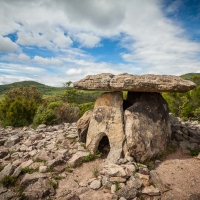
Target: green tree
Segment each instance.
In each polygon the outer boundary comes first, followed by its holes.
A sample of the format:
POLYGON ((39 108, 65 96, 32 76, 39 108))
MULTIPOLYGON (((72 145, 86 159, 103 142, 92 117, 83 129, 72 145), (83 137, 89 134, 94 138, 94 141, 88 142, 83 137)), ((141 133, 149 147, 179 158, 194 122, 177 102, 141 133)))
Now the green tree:
POLYGON ((7 92, 5 94, 3 99, 0 104, 0 119, 2 123, 3 126, 9 126, 7 125, 14 126, 22 126, 31 124, 33 120, 35 114, 38 107, 42 102, 42 94, 34 87, 29 87, 17 86, 19 87, 12 88, 7 92))
POLYGON ((162 94, 168 104, 170 112, 174 113, 177 116, 186 119, 190 118, 199 119, 200 117, 200 86, 192 90, 185 93, 164 93, 162 94))

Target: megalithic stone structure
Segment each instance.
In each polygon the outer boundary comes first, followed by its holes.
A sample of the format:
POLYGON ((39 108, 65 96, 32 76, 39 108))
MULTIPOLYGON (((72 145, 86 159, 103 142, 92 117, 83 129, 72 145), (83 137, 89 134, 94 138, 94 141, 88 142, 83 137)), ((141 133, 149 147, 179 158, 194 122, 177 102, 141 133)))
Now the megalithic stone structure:
POLYGON ((107 162, 115 163, 128 151, 130 155, 134 157, 137 162, 142 162, 157 155, 160 152, 165 150, 171 138, 171 127, 169 123, 169 112, 167 103, 159 92, 185 92, 195 88, 196 86, 193 82, 185 80, 177 76, 165 75, 155 75, 151 74, 139 76, 125 73, 117 75, 102 73, 104 74, 90 75, 79 81, 74 83, 74 87, 78 89, 93 90, 99 90, 110 91, 103 94, 97 98, 92 114, 88 115, 84 115, 82 119, 77 123, 80 135, 80 139, 86 141, 86 147, 95 153, 101 140, 104 136, 108 137, 110 147, 110 151, 107 157, 107 162), (128 91, 127 99, 123 100, 122 91, 128 91))

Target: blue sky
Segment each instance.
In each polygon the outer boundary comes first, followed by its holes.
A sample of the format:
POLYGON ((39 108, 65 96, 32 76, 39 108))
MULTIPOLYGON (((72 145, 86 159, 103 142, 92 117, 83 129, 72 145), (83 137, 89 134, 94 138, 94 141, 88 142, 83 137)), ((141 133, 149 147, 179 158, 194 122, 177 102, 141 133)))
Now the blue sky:
POLYGON ((33 1, 21 0, 0 0, 0 84, 6 84, 19 81, 28 80, 32 80, 52 86, 62 86, 64 82, 71 81, 76 81, 90 74, 107 73, 119 74, 125 72, 133 74, 166 74, 179 75, 192 72, 200 72, 200 0, 194 0, 115 0, 37 0, 33 1))

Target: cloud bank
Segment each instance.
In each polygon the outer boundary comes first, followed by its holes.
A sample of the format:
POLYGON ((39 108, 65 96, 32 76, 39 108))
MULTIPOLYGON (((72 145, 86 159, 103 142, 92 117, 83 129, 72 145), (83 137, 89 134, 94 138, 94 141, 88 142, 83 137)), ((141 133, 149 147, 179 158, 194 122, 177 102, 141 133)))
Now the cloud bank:
MULTIPOLYGON (((191 72, 199 72, 200 66, 200 43, 199 38, 194 38, 192 32, 200 31, 184 22, 184 17, 177 18, 182 11, 186 1, 177 0, 167 4, 165 0, 154 0, 150 1, 142 0, 126 0, 122 1, 108 0, 92 0, 56 0, 36 0, 31 2, 26 0, 2 0, 0 3, 0 84, 29 79, 51 85, 60 86, 65 82, 70 80, 75 81, 89 74, 95 74, 104 72, 108 72, 116 74, 125 72, 136 74, 145 74, 149 73, 160 74, 170 74, 179 75, 191 72)), ((195 17, 186 16, 190 23, 200 20, 200 11, 195 13, 195 17)), ((197 2, 192 0, 191 4, 197 2)))

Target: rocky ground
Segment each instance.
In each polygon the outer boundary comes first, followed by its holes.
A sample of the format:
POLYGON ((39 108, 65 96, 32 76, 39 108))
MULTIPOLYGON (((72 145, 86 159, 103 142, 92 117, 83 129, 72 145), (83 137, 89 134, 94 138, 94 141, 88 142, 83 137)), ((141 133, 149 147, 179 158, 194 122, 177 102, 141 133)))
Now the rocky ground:
POLYGON ((200 199, 200 155, 196 157, 191 157, 186 147, 190 145, 191 148, 198 144, 194 142, 187 143, 186 138, 191 138, 190 129, 195 137, 198 137, 198 124, 194 124, 193 126, 188 128, 187 124, 175 122, 173 127, 174 137, 178 142, 173 141, 173 145, 178 147, 176 152, 172 153, 163 159, 161 155, 159 159, 152 162, 147 162, 144 164, 135 163, 132 157, 127 154, 115 164, 105 164, 103 158, 99 158, 100 154, 96 155, 90 154, 85 147, 85 143, 78 143, 78 137, 76 123, 51 126, 41 125, 35 130, 27 127, 19 128, 8 127, 4 128, 0 128, 0 165, 1 169, 0 176, 1 183, 0 190, 0 199, 47 199, 74 200, 78 199, 85 200, 93 199, 100 200, 118 199, 122 200, 127 199, 200 199))

